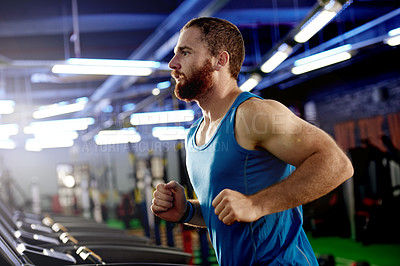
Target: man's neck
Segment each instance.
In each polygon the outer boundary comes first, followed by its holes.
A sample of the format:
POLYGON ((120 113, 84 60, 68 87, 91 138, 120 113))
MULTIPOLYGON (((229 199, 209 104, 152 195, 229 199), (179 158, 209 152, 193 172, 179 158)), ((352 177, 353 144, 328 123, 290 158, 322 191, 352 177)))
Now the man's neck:
POLYGON ((204 119, 205 119, 206 123, 211 123, 220 120, 226 113, 235 100, 238 95, 242 92, 237 85, 235 81, 230 83, 226 84, 222 87, 215 87, 212 91, 206 98, 196 101, 202 111, 204 119))

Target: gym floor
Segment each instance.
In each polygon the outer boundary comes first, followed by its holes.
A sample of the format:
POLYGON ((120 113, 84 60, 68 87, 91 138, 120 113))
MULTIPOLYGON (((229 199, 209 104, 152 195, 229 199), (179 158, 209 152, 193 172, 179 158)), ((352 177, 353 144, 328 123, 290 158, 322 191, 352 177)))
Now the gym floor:
POLYGON ((364 245, 349 238, 333 237, 318 237, 316 238, 309 236, 311 244, 317 256, 333 254, 337 266, 342 265, 354 265, 355 262, 368 262, 370 266, 400 266, 400 244, 380 244, 376 243, 368 245, 364 245))

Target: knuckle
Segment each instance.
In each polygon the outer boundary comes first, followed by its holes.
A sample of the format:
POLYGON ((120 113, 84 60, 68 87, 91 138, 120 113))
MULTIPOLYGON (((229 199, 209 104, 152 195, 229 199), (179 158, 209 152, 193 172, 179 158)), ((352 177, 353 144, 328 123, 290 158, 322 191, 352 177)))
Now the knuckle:
POLYGON ((153 197, 152 203, 153 205, 157 205, 157 200, 154 198, 153 197))

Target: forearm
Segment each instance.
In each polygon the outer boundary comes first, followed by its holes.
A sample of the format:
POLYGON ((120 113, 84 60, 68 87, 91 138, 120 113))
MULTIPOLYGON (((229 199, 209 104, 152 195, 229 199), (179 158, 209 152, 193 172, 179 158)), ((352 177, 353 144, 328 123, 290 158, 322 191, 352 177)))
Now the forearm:
POLYGON ((350 162, 346 156, 340 152, 318 152, 313 154, 297 167, 295 171, 284 180, 255 194, 251 196, 254 203, 259 211, 258 216, 262 216, 282 211, 302 205, 312 201, 330 192, 353 175, 353 169, 350 162))
POLYGON ((194 208, 194 211, 192 219, 187 223, 186 224, 191 226, 200 227, 206 227, 201 210, 200 205, 198 200, 188 200, 193 204, 194 208))

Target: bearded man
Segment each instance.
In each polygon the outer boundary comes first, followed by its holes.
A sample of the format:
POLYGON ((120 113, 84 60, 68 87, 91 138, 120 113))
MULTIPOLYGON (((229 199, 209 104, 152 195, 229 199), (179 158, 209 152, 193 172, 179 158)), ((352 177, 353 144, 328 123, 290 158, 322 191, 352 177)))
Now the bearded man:
POLYGON ((298 117, 282 104, 273 100, 266 100, 248 92, 243 92, 238 88, 237 80, 244 58, 244 41, 237 27, 228 21, 216 18, 197 18, 188 22, 182 29, 169 66, 176 81, 175 95, 182 100, 196 102, 204 115, 190 127, 186 142, 186 163, 190 179, 198 200, 186 199, 183 186, 174 181, 156 186, 151 208, 154 214, 167 221, 185 223, 189 225, 207 227, 218 261, 220 265, 319 265, 302 226, 302 205, 321 197, 331 191, 353 175, 353 169, 350 161, 329 135, 298 117))

